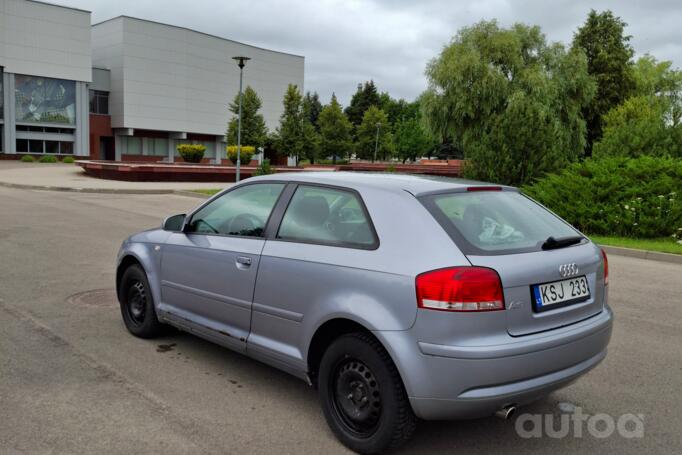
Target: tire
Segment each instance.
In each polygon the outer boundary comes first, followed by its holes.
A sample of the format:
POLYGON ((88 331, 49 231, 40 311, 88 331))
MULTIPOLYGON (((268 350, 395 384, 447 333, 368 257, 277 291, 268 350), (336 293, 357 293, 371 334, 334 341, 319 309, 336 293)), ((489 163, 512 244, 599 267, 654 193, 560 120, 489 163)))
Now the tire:
POLYGON ((319 391, 322 408, 328 424, 335 435, 346 447, 358 453, 369 454, 379 453, 399 447, 411 437, 416 427, 416 418, 409 403, 403 383, 395 365, 382 345, 371 334, 358 332, 341 336, 330 345, 322 357, 319 374, 319 391))
POLYGON ((123 320, 125 325, 129 332, 135 336, 142 338, 152 338, 161 334, 163 330, 163 326, 158 320, 150 287, 144 270, 138 265, 131 265, 124 271, 118 291, 118 296, 123 320))

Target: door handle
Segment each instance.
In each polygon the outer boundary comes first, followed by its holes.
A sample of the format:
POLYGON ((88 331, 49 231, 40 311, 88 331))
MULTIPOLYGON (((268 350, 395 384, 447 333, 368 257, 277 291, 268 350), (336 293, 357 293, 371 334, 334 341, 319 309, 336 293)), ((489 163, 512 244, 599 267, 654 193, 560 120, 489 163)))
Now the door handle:
POLYGON ((237 256, 236 261, 237 265, 240 266, 248 267, 252 264, 252 260, 250 257, 242 256, 237 256))

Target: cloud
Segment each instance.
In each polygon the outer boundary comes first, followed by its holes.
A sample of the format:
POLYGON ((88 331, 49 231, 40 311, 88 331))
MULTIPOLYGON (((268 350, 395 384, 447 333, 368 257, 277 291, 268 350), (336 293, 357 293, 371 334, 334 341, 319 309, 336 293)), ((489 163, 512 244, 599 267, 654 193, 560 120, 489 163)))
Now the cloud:
POLYGON ((628 23, 627 33, 633 36, 632 43, 638 55, 650 53, 659 59, 672 60, 677 67, 682 66, 682 4, 675 0, 655 0, 631 2, 570 0, 474 0, 466 2, 447 0, 380 0, 370 1, 348 0, 288 1, 266 0, 193 0, 165 0, 162 8, 159 1, 141 0, 67 0, 63 3, 92 11, 94 23, 123 14, 186 27, 255 45, 306 56, 305 89, 318 92, 325 103, 334 91, 343 104, 347 104, 358 83, 372 78, 381 91, 388 91, 392 96, 411 100, 418 96, 426 86, 424 70, 428 61, 437 55, 459 28, 486 19, 496 18, 503 26, 518 22, 540 25, 549 40, 570 43, 575 31, 584 21, 591 7, 597 10, 610 9, 628 23))

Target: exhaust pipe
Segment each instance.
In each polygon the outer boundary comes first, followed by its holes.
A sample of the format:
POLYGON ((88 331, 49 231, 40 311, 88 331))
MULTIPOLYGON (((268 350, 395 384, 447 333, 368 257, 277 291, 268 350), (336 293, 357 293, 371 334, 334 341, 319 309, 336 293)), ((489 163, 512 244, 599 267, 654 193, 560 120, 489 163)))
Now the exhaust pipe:
POLYGON ((506 420, 510 419, 515 413, 517 408, 513 405, 508 405, 496 411, 494 415, 499 418, 506 420))

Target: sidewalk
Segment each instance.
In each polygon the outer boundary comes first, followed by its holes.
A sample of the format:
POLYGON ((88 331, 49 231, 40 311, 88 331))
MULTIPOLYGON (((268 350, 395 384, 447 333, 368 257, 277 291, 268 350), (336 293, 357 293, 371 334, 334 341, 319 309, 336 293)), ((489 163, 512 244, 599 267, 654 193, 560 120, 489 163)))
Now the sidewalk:
POLYGON ((49 163, 25 163, 13 160, 0 160, 0 186, 31 189, 38 189, 58 191, 75 191, 105 193, 109 192, 128 193, 146 193, 155 194, 170 193, 189 190, 225 188, 234 184, 223 182, 138 182, 98 179, 89 176, 78 166, 73 164, 49 163))

